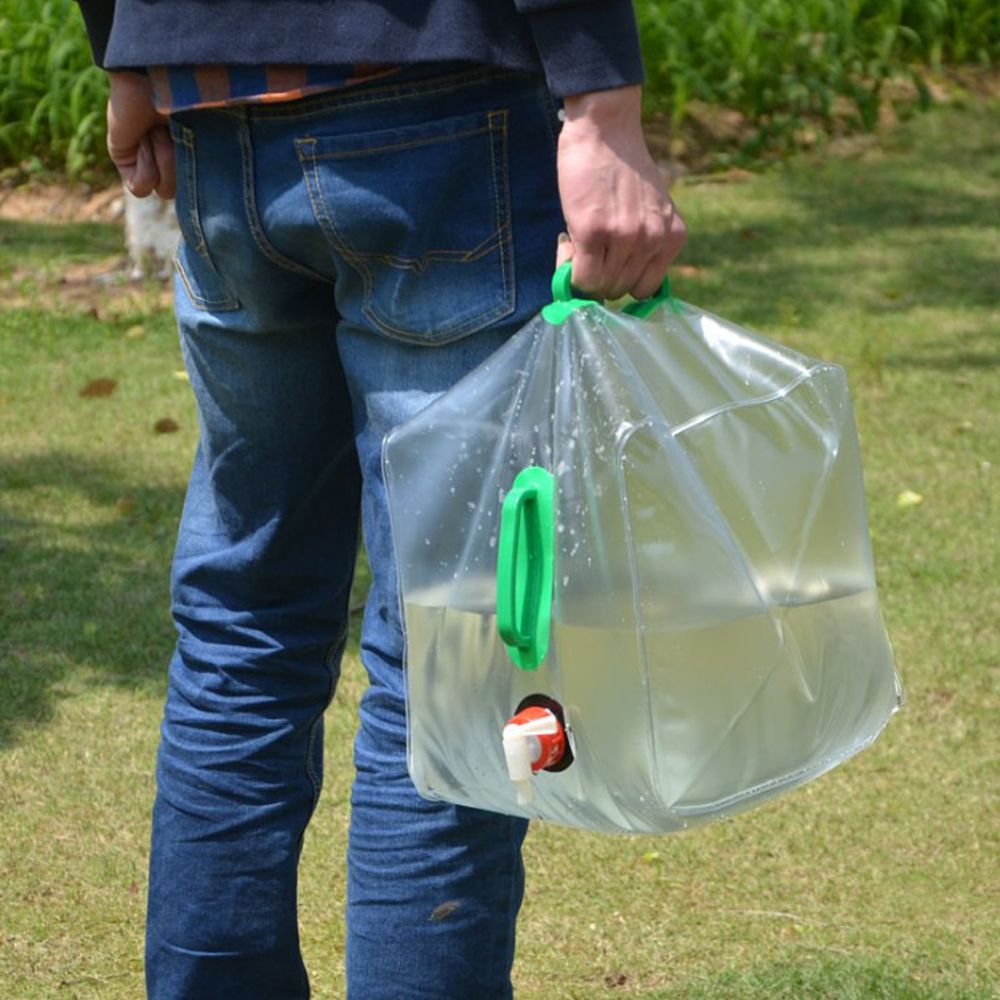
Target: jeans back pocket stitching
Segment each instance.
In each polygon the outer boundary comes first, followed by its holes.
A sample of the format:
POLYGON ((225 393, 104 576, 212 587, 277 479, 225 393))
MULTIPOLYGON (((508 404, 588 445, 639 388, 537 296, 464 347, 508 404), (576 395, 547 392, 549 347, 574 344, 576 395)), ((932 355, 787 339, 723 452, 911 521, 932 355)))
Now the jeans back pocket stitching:
POLYGON ((191 278, 181 259, 181 250, 185 241, 181 240, 173 258, 175 268, 189 297, 196 307, 206 311, 233 311, 241 308, 240 302, 231 295, 218 298, 207 298, 197 291, 191 278))
POLYGON ((315 152, 316 140, 310 136, 294 140, 306 181, 306 190, 314 216, 333 243, 338 252, 362 274, 366 271, 350 246, 344 242, 337 232, 328 213, 325 199, 323 195, 318 174, 317 158, 315 152))
POLYGON ((195 305, 197 307, 204 310, 211 310, 215 308, 225 308, 225 306, 220 306, 214 302, 207 301, 196 291, 184 266, 181 260, 180 253, 180 247, 179 245, 173 256, 173 263, 177 274, 183 285, 188 296, 195 305))
POLYGON ((253 240, 257 247, 271 262, 285 270, 332 285, 332 279, 284 255, 274 247, 265 233, 256 206, 255 183, 252 156, 252 150, 247 119, 245 115, 239 117, 237 125, 242 159, 244 207, 247 221, 253 240))
POLYGON ((401 340, 416 344, 428 346, 443 346, 486 328, 497 320, 511 314, 514 307, 506 302, 502 303, 467 320, 463 323, 450 327, 444 335, 439 337, 431 337, 415 334, 410 331, 395 327, 377 313, 367 304, 362 307, 362 311, 375 327, 401 340))
MULTIPOLYGON (((212 273, 225 288, 225 283, 219 274, 209 253, 197 208, 197 177, 195 159, 194 132, 186 126, 176 122, 178 139, 187 152, 183 159, 184 175, 189 198, 186 207, 187 220, 195 239, 194 249, 207 265, 212 273)), ((194 283, 183 265, 181 250, 184 242, 183 237, 174 255, 174 264, 189 296, 197 307, 207 310, 229 311, 241 308, 238 299, 227 289, 222 296, 209 298, 196 291, 194 283)))
POLYGON ((510 227, 507 223, 501 229, 492 233, 477 246, 467 251, 447 250, 443 249, 426 251, 420 258, 412 258, 377 252, 353 251, 356 257, 393 267, 400 270, 411 270, 417 273, 421 273, 426 270, 430 263, 450 261, 460 263, 471 263, 489 254, 510 240, 510 227))
MULTIPOLYGON (((499 257, 503 302, 449 329, 447 336, 432 339, 397 327, 376 312, 372 306, 374 280, 366 260, 379 260, 388 256, 359 251, 346 242, 338 232, 329 213, 318 175, 318 160, 333 158, 338 155, 316 153, 317 139, 312 136, 300 137, 295 143, 307 180, 307 192, 314 213, 337 250, 362 279, 364 294, 362 313, 377 329, 407 342, 425 345, 445 345, 483 328, 514 311, 516 307, 511 291, 509 258, 512 239, 506 157, 501 165, 497 161, 497 155, 506 153, 507 111, 487 112, 487 126, 425 141, 447 142, 455 137, 486 133, 489 139, 493 166, 491 179, 494 189, 497 229, 473 250, 495 242, 499 257), (497 181, 498 172, 503 175, 505 200, 501 201, 497 181), (503 141, 498 154, 495 138, 497 118, 503 141)), ((378 147, 369 147, 356 153, 366 153, 407 147, 408 142, 378 147)), ((460 254, 464 257, 470 251, 429 251, 435 253, 460 254)), ((485 255, 493 248, 489 248, 472 260, 485 255)))

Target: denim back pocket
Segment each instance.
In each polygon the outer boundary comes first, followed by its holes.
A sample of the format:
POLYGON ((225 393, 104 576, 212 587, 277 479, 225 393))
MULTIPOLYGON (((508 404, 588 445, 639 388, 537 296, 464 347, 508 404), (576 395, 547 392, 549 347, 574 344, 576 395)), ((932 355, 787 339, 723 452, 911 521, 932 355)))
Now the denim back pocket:
POLYGON ((194 131, 171 118, 170 129, 174 144, 177 171, 176 212, 181 235, 174 261, 179 276, 191 300, 197 308, 210 311, 223 311, 239 309, 241 304, 228 288, 213 263, 202 225, 199 208, 194 131))
POLYGON ((315 214, 337 255, 347 266, 338 272, 338 302, 347 319, 357 307, 365 321, 388 336, 419 343, 440 344, 469 335, 514 312, 515 299, 507 163, 507 112, 492 110, 361 134, 306 136, 295 141, 315 214))

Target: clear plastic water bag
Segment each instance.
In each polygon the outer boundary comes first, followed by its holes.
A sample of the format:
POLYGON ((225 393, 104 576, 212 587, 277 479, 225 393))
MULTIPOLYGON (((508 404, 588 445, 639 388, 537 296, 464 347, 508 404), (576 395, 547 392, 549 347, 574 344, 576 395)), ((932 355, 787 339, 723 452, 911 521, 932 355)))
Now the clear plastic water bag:
POLYGON ((617 312, 571 296, 567 268, 553 280, 557 299, 482 366, 386 439, 384 461, 405 624, 409 763, 415 786, 425 797, 597 830, 666 833, 746 808, 816 777, 872 743, 900 702, 901 694, 876 594, 857 436, 844 371, 773 343, 668 295, 617 312))

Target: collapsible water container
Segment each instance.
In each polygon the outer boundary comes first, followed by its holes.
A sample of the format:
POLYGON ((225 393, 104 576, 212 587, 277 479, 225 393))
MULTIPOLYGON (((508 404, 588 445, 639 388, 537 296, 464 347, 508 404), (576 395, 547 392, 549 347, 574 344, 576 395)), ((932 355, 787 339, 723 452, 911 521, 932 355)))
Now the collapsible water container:
POLYGON ((409 767, 421 795, 484 809, 604 831, 663 832, 681 829, 746 808, 816 777, 872 743, 900 702, 901 693, 877 600, 857 438, 844 370, 773 343, 668 294, 616 311, 572 295, 566 266, 553 279, 555 300, 487 362, 385 440, 384 461, 405 626, 409 767))

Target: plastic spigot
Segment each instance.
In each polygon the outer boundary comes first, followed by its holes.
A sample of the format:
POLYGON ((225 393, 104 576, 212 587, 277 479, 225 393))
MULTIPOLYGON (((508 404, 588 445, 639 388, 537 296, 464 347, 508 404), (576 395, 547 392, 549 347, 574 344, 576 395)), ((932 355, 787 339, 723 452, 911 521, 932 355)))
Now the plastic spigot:
POLYGON ((527 806, 533 801, 534 792, 530 777, 540 771, 557 767, 563 760, 567 751, 567 740, 565 728, 555 712, 550 709, 536 705, 531 705, 521 710, 510 719, 504 728, 502 738, 509 777, 516 787, 518 805, 527 806))

